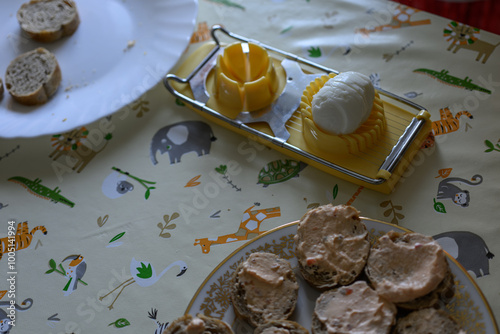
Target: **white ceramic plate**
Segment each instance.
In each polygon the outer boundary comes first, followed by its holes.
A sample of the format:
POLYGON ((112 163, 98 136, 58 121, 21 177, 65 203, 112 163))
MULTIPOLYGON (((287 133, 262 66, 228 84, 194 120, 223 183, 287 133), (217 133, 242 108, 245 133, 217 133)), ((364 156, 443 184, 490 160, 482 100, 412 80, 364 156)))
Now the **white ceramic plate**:
POLYGON ((197 0, 76 0, 81 22, 75 34, 53 43, 38 43, 27 38, 21 33, 16 16, 17 11, 23 2, 28 0, 0 1, 0 77, 4 78, 5 71, 10 61, 20 54, 40 46, 44 47, 55 54, 61 67, 63 80, 55 96, 44 105, 33 107, 22 106, 14 101, 6 91, 0 103, 0 137, 32 137, 47 134, 58 134, 107 116, 133 101, 159 82, 177 61, 187 46, 194 28, 198 7, 197 0))
MULTIPOLYGON (((198 290, 188 306, 186 312, 193 315, 200 313, 223 320, 232 326, 236 333, 241 334, 246 333, 250 334, 254 331, 244 322, 236 318, 229 300, 229 285, 232 274, 238 265, 248 257, 251 253, 259 251, 272 252, 290 261, 297 275, 300 287, 297 307, 291 319, 301 323, 305 328, 310 329, 311 319, 315 301, 319 295, 318 291, 308 285, 301 277, 297 269, 297 261, 294 254, 294 244, 293 237, 296 233, 297 223, 290 223, 269 231, 250 241, 234 252, 223 261, 219 265, 206 279, 198 290)), ((455 283, 457 290, 455 297, 448 305, 447 311, 454 316, 468 333, 499 333, 498 329, 490 308, 484 296, 472 278, 462 266, 457 261, 448 255, 448 261, 455 278, 455 283)), ((375 240, 380 236, 391 230, 406 232, 409 231, 394 225, 364 218, 363 221, 367 227, 370 240, 375 240)))

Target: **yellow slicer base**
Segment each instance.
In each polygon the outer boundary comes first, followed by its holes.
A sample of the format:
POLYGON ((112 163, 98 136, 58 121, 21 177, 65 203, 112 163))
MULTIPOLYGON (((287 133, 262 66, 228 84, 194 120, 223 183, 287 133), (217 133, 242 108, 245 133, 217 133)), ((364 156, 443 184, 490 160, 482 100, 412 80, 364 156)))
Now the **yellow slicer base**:
MULTIPOLYGON (((215 100, 214 70, 212 69, 206 78, 206 91, 210 97, 206 103, 195 101, 189 84, 173 81, 171 87, 177 96, 188 102, 187 105, 202 116, 222 126, 242 135, 258 141, 296 160, 303 162, 327 173, 361 186, 383 193, 391 193, 425 140, 428 136, 431 130, 430 114, 424 110, 417 110, 417 113, 409 111, 402 107, 400 102, 385 94, 381 94, 386 121, 386 128, 377 145, 356 154, 330 154, 326 152, 318 152, 310 148, 307 144, 302 133, 302 120, 299 109, 295 111, 290 119, 285 125, 290 135, 286 143, 298 149, 291 150, 283 146, 279 141, 267 140, 259 137, 238 126, 227 121, 227 118, 234 119, 238 113, 215 100), (415 119, 424 122, 413 136, 413 139, 402 155, 397 160, 397 164, 391 172, 381 169, 381 167, 409 126, 415 119), (301 151, 305 151, 318 157, 323 160, 372 179, 383 179, 377 185, 349 175, 341 171, 331 168, 315 159, 309 159, 298 153, 301 151), (219 114, 212 114, 202 110, 207 107, 219 114)), ((174 75, 181 78, 187 78, 209 54, 216 45, 212 42, 203 44, 186 58, 179 66, 174 75)), ((281 92, 286 83, 286 77, 279 58, 270 57, 276 69, 279 87, 277 93, 281 92)), ((252 123, 247 126, 272 138, 274 134, 266 123, 252 123)))

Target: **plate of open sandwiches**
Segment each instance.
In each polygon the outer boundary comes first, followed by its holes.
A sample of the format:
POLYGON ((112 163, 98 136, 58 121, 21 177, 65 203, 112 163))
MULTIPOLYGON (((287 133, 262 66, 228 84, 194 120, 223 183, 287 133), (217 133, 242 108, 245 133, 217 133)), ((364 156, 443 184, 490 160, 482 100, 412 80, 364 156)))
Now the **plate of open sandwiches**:
POLYGON ((474 280, 460 264, 443 250, 433 238, 391 224, 361 217, 355 208, 343 205, 335 206, 329 204, 308 211, 300 220, 283 225, 264 233, 245 244, 221 262, 205 280, 189 303, 182 321, 184 326, 179 326, 179 320, 173 322, 169 333, 181 333, 189 327, 198 326, 214 321, 229 325, 220 327, 222 333, 280 333, 284 330, 289 333, 419 333, 423 330, 434 333, 499 333, 496 322, 486 299, 474 280))
MULTIPOLYGON (((198 5, 197 0, 154 0, 150 1, 130 0, 125 1, 73 0, 10 0, 0 2, 0 87, 0 137, 32 137, 47 134, 59 134, 108 116, 136 100, 160 81, 177 61, 187 47, 195 25, 198 5)), ((120 115, 121 120, 126 116, 120 115)))

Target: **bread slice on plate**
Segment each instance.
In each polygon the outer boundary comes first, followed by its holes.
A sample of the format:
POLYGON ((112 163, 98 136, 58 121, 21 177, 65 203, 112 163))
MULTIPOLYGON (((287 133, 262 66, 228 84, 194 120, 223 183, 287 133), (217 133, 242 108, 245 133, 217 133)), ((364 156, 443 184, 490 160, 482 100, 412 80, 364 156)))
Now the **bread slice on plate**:
POLYGON ((444 311, 439 309, 427 308, 412 312, 406 316, 398 320, 394 329, 393 334, 418 334, 422 333, 445 334, 464 334, 466 333, 451 316, 444 311))
POLYGON ((397 309, 395 305, 377 294, 365 281, 355 281, 352 285, 343 286, 325 291, 317 298, 312 319, 311 330, 313 334, 346 333, 361 333, 388 334, 396 321, 396 317, 397 309))
POLYGON ((54 54, 44 48, 37 48, 37 49, 21 54, 12 61, 7 68, 5 76, 5 82, 6 88, 12 97, 18 102, 25 105, 34 105, 46 103, 50 97, 55 94, 61 82, 62 78, 61 70, 54 54))
POLYGON ((260 252, 252 253, 252 254, 236 268, 232 278, 230 289, 230 297, 236 315, 250 324, 255 327, 272 320, 286 320, 293 312, 297 304, 299 286, 294 272, 289 262, 272 253, 260 252))
POLYGON ((432 307, 437 308, 447 304, 454 298, 456 290, 455 285, 455 277, 452 272, 450 268, 448 268, 448 272, 442 282, 433 290, 427 294, 421 297, 419 297, 411 301, 403 303, 396 303, 396 306, 402 309, 411 310, 415 310, 432 307))
POLYGON ((75 2, 71 0, 33 0, 23 4, 17 12, 17 18, 21 28, 28 36, 34 40, 41 42, 53 42, 63 37, 72 35, 78 28, 80 20, 75 2))
POLYGON ((165 330, 162 334, 201 334, 205 333, 218 334, 234 334, 234 333, 228 324, 219 319, 207 316, 200 314, 194 316, 187 314, 174 320, 165 330))
POLYGON ((413 232, 403 233, 391 231, 380 237, 375 245, 371 248, 365 271, 368 277, 378 294, 397 304, 409 302, 426 295, 435 290, 449 273, 449 268, 444 251, 438 243, 431 237, 413 232))
POLYGON ((326 289, 341 285, 351 284, 362 272, 367 260, 370 249, 370 243, 367 238, 368 234, 366 227, 359 217, 359 212, 354 207, 343 205, 334 206, 330 203, 308 211, 299 222, 295 239, 296 254, 300 271, 305 280, 313 286, 320 289, 326 289))
POLYGON ((259 326, 255 329, 253 334, 285 334, 283 333, 292 334, 309 334, 308 330, 296 322, 289 320, 274 320, 265 323, 259 326))

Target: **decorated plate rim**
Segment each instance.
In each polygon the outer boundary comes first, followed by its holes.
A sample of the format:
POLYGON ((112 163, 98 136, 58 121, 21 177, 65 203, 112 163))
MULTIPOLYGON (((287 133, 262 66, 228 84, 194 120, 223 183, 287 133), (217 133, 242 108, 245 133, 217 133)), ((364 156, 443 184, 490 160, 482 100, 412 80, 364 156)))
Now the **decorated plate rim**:
MULTIPOLYGON (((276 227, 264 232, 263 233, 248 241, 233 251, 217 265, 203 281, 198 288, 189 303, 185 311, 185 314, 190 313, 193 306, 200 294, 205 288, 210 279, 229 261, 237 254, 246 248, 255 243, 259 240, 284 229, 297 225, 299 221, 297 220, 276 227)), ((454 264, 465 277, 478 295, 488 315, 488 319, 484 319, 486 321, 489 319, 492 326, 496 334, 500 334, 493 312, 485 296, 475 280, 461 264, 447 252, 445 251, 447 259, 454 264)), ((372 223, 385 225, 404 232, 414 232, 407 228, 370 218, 364 217, 360 217, 362 221, 368 221, 372 223)))

